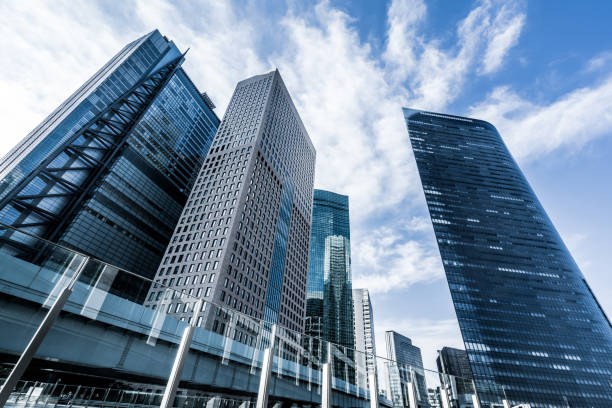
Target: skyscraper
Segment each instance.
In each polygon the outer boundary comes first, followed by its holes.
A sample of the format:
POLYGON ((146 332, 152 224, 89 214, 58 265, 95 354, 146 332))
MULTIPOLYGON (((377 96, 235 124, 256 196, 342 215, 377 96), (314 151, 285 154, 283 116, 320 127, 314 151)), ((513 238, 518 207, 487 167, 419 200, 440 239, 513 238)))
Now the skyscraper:
MULTIPOLYGON (((156 276, 159 282, 212 302, 237 310, 247 315, 276 323, 297 331, 303 331, 314 174, 315 150, 277 70, 241 81, 237 85, 209 153, 204 162, 156 276)), ((165 307, 171 313, 188 314, 170 299, 165 302, 161 290, 152 289, 148 298, 151 305, 165 307)), ((224 322, 217 319, 212 329, 223 331, 224 322)))
POLYGON ((477 388, 482 400, 487 381, 494 381, 502 386, 511 404, 531 403, 533 407, 612 407, 612 327, 579 269, 496 129, 490 123, 470 118, 404 109, 404 115, 457 316, 477 388))
MULTIPOLYGON (((181 67, 184 57, 174 44, 156 30, 127 45, 6 155, 0 165, 0 221, 31 233, 73 248, 120 267, 152 278, 160 261, 194 180, 194 174, 200 166, 209 148, 219 123, 209 98, 199 92, 181 67)), ((13 233, 8 232, 1 238, 9 240, 13 233)))
POLYGON ((451 405, 459 408, 472 407, 473 402, 472 395, 474 394, 473 379, 468 357, 467 351, 449 347, 443 347, 438 353, 436 361, 438 372, 441 373, 440 378, 440 382, 447 392, 442 395, 450 399, 451 405))
POLYGON ((310 239, 310 254, 308 278, 308 287, 306 295, 306 334, 324 339, 339 345, 354 348, 354 335, 350 246, 350 234, 348 196, 322 190, 314 190, 312 229, 310 239))
POLYGON ((367 372, 375 372, 375 362, 374 357, 376 353, 375 344, 375 338, 373 312, 371 300, 367 289, 353 289, 352 292, 354 316, 354 326, 355 348, 359 354, 356 357, 356 363, 364 365, 367 372))
POLYGON ((428 394, 423 365, 421 351, 419 347, 413 345, 411 339, 400 334, 394 331, 385 331, 385 337, 387 353, 387 358, 392 361, 387 363, 387 367, 391 394, 390 398, 393 403, 393 407, 397 408, 406 406, 424 408, 428 408, 428 394))

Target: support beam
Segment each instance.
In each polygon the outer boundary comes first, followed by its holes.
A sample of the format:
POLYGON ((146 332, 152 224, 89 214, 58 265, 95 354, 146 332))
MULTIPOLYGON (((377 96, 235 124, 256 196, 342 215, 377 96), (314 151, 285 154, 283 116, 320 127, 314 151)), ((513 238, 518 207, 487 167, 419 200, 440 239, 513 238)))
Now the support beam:
POLYGON ((414 376, 411 376, 411 381, 407 382, 408 393, 409 403, 410 408, 418 408, 417 402, 418 400, 417 398, 415 385, 414 376))
POLYGON ((472 395, 472 399, 474 408, 481 408, 481 405, 479 397, 477 391, 476 385, 474 380, 472 380, 472 384, 474 392, 472 395))
POLYGON ((332 344, 327 342, 327 362, 323 364, 322 368, 321 401, 321 408, 331 408, 332 404, 331 399, 332 395, 332 354, 331 350, 332 344))
POLYGON ((193 336, 197 319, 203 300, 200 299, 194 306, 192 319, 190 324, 184 330, 181 340, 167 384, 161 401, 160 408, 172 408, 174 405, 174 401, 184 366, 186 361, 193 336))
POLYGON ((379 408, 378 390, 378 386, 376 369, 374 365, 369 368, 368 381, 370 397, 370 408, 379 408))
MULTIPOLYGON (((261 371, 256 406, 256 408, 267 408, 268 404, 269 390, 274 351, 276 340, 276 332, 277 326, 272 324, 269 346, 264 351, 264 353, 261 371)), ((261 334, 263 337, 263 329, 261 334)))
POLYGON ((83 257, 75 273, 61 290, 33 336, 10 373, 0 391, 0 407, 4 407, 12 391, 22 376, 29 365, 39 347, 45 338, 56 319, 72 292, 73 287, 88 261, 90 257, 83 257))
POLYGON ((450 408, 450 402, 448 392, 446 386, 442 385, 444 386, 440 387, 440 395, 442 406, 442 408, 450 408))

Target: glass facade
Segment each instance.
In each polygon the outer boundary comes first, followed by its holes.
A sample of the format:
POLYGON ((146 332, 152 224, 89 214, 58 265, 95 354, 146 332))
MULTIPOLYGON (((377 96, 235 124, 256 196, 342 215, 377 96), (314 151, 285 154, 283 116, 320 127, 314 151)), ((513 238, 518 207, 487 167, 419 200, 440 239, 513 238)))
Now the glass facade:
POLYGON ((185 202, 196 171, 200 166, 210 146, 219 123, 207 97, 202 96, 180 66, 183 58, 177 47, 156 30, 128 45, 46 119, 4 158, 1 171, 0 192, 0 222, 60 243, 102 260, 148 277, 153 277, 185 202))
POLYGON ((394 362, 387 365, 391 397, 394 407, 410 407, 418 405, 421 408, 429 408, 427 387, 420 348, 413 345, 411 339, 393 331, 385 331, 385 337, 387 352, 387 358, 394 362))
POLYGON ((579 269, 496 129, 489 123, 475 119, 404 109, 404 114, 436 237, 473 375, 483 403, 487 402, 485 381, 494 381, 502 386, 507 397, 513 404, 530 403, 532 407, 612 407, 612 328, 579 269))
POLYGON ((443 387, 445 387, 446 394, 456 407, 461 408, 470 406, 473 402, 471 397, 474 391, 473 382, 473 378, 467 352, 464 350, 447 347, 443 347, 442 350, 438 350, 438 355, 436 362, 438 371, 448 376, 440 375, 440 381, 443 387))
POLYGON ((308 282, 306 298, 306 333, 348 347, 354 347, 354 328, 350 247, 349 205, 347 196, 323 190, 315 190, 313 202, 313 218, 310 239, 310 252, 308 282))

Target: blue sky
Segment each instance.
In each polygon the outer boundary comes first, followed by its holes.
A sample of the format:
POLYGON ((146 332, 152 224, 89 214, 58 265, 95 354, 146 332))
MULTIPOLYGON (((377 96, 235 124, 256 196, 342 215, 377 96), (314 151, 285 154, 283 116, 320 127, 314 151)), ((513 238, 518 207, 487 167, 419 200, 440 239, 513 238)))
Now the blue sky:
POLYGON ((316 187, 350 195, 354 287, 368 287, 372 291, 379 354, 384 354, 383 331, 392 328, 412 338, 423 350, 425 367, 433 367, 436 348, 462 345, 402 116, 402 106, 473 116, 492 122, 500 131, 608 314, 612 316, 612 282, 607 254, 612 248, 612 187, 612 136, 612 6, 609 2, 479 1, 401 0, 359 2, 347 0, 308 3, 295 1, 177 1, 74 2, 62 0, 51 3, 8 1, 0 2, 0 47, 4 56, 0 71, 0 153, 5 153, 126 43, 157 27, 183 50, 190 48, 185 68, 198 87, 211 95, 221 117, 237 81, 278 66, 317 150, 316 187))

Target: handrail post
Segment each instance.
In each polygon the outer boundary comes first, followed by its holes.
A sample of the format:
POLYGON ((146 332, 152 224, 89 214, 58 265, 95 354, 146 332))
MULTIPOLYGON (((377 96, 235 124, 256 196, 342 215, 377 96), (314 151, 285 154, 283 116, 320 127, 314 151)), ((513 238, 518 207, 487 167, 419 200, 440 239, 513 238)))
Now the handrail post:
MULTIPOLYGON (((272 325, 270 342, 268 347, 264 351, 264 352, 257 397, 256 408, 267 408, 268 404, 269 390, 273 359, 276 340, 276 335, 277 325, 272 325)), ((261 335, 263 336, 263 330, 261 335)))
POLYGON ((69 278, 67 284, 60 290, 58 295, 28 344, 10 373, 0 391, 0 407, 4 407, 13 389, 26 370, 34 356, 71 294, 74 286, 85 266, 89 260, 89 257, 83 257, 73 276, 69 278))
MULTIPOLYGON (((368 375, 368 381, 370 396, 370 408, 379 408, 379 401, 378 397, 379 393, 378 389, 377 372, 375 358, 376 358, 373 354, 372 357, 373 363, 368 367, 367 363, 366 364, 368 375)), ((367 361, 367 355, 365 360, 367 361)))
POLYGON ((327 342, 327 361, 323 364, 322 369, 322 379, 321 404, 321 408, 331 408, 332 404, 331 399, 332 395, 332 350, 331 352, 332 343, 327 342))
POLYGON ((185 363, 187 358, 194 332, 197 319, 203 300, 200 299, 194 306, 192 319, 190 324, 184 330, 181 340, 165 390, 161 401, 160 408, 172 408, 185 363))

